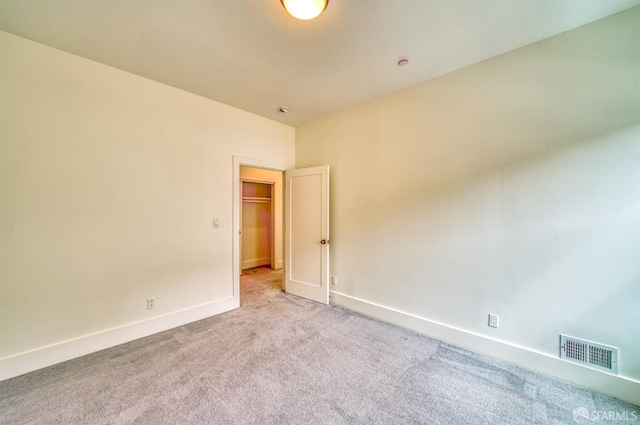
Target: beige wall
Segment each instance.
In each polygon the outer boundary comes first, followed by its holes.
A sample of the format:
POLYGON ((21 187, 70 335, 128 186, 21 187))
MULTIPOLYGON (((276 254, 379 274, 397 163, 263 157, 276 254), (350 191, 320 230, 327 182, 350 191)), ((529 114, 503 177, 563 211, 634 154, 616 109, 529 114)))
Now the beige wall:
POLYGON ((0 193, 1 203, 0 244, 0 379, 233 308, 239 301, 233 294, 232 264, 233 156, 237 156, 294 166, 294 128, 176 89, 0 32, 0 120, 0 193), (146 310, 146 298, 156 297, 156 309, 146 310), (213 229, 212 218, 219 218, 220 228, 213 229))
POLYGON ((427 333, 629 399, 640 402, 640 140, 640 6, 629 11, 296 128, 296 167, 331 164, 332 274, 338 277, 332 300, 427 333), (560 333, 620 347, 620 378, 612 378, 558 361, 560 333), (500 329, 487 327, 487 313, 500 314, 500 329))

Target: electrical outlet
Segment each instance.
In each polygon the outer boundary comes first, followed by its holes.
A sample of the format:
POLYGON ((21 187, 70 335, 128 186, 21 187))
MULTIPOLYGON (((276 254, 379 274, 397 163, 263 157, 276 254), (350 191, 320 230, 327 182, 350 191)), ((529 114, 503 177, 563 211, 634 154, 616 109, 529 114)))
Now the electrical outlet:
POLYGON ((498 328, 499 326, 499 316, 495 314, 491 314, 490 312, 489 316, 488 325, 490 327, 498 328))
POLYGON ((213 228, 219 228, 219 219, 217 218, 213 218, 213 228))
POLYGON ((155 297, 151 297, 147 299, 147 308, 148 310, 156 308, 155 307, 155 297))
POLYGON ((333 285, 337 285, 337 277, 335 276, 331 276, 331 284, 333 285))

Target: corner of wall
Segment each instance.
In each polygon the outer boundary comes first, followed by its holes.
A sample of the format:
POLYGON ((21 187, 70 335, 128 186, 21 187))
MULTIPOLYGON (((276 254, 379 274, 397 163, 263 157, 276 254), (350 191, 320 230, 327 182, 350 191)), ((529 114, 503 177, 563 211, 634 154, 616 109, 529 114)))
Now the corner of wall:
POLYGON ((482 354, 491 356, 514 364, 520 367, 554 377, 582 387, 588 388, 636 405, 640 405, 640 382, 621 376, 617 376, 586 368, 534 350, 447 325, 378 304, 337 292, 331 291, 331 302, 358 312, 379 320, 418 332, 430 337, 482 354))
POLYGON ((89 354, 184 325, 229 311, 239 307, 239 297, 235 296, 211 302, 163 315, 90 334, 46 346, 0 359, 0 381, 60 363, 89 354))

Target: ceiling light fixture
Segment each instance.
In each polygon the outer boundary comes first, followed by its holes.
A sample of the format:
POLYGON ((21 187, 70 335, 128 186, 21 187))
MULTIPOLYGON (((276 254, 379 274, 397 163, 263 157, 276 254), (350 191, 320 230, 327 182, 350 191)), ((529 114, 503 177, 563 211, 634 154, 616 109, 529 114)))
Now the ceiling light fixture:
POLYGON ((313 19, 320 15, 326 8, 329 0, 280 0, 282 4, 289 14, 298 19, 303 20, 308 20, 313 19))

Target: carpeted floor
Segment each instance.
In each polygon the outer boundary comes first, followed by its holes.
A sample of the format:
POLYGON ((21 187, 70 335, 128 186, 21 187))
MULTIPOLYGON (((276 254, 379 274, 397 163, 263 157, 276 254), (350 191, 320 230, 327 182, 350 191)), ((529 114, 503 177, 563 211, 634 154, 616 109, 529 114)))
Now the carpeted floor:
MULTIPOLYGON (((261 268, 247 271, 242 279, 241 308, 230 312, 5 381, 0 382, 0 424, 413 424, 565 424, 588 423, 592 413, 611 412, 640 422, 640 408, 506 363, 472 353, 394 326, 376 321, 336 306, 326 306, 285 294, 281 290, 281 273, 261 268)), ((635 423, 620 419, 602 421, 606 423, 635 423)))

